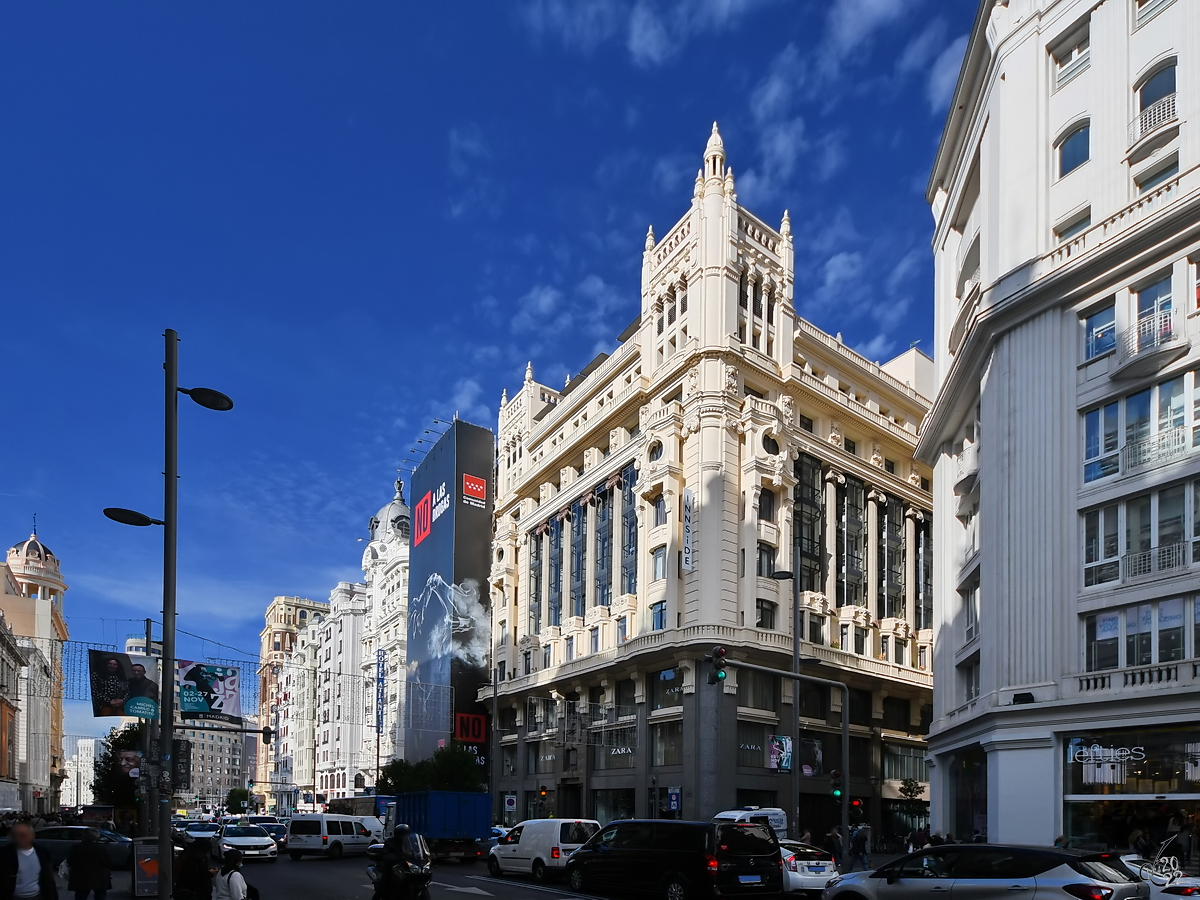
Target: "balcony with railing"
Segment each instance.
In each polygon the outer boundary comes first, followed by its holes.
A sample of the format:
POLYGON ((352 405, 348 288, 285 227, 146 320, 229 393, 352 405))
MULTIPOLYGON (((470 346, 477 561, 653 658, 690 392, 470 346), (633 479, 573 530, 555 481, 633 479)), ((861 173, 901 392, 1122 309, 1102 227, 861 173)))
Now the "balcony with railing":
POLYGON ((1143 551, 1131 552, 1122 557, 1121 563, 1122 577, 1123 581, 1138 580, 1174 574, 1183 571, 1190 563, 1190 541, 1162 545, 1143 551))
POLYGON ((1181 458, 1187 455, 1191 447, 1188 429, 1184 427, 1171 427, 1145 440, 1127 444, 1122 451, 1122 471, 1128 473, 1138 469, 1159 466, 1181 458))
POLYGON ((1163 685, 1176 685, 1182 683, 1194 683, 1200 673, 1200 665, 1192 661, 1172 661, 1145 666, 1089 672, 1076 676, 1075 694, 1121 693, 1159 689, 1163 685))
POLYGON ((966 444, 957 456, 954 492, 959 495, 964 495, 970 493, 974 486, 979 473, 979 458, 978 449, 975 444, 966 444))
POLYGON ((1114 374, 1123 377, 1139 377, 1149 374, 1184 355, 1188 350, 1188 342, 1185 330, 1177 326, 1174 311, 1170 309, 1163 309, 1140 317, 1134 325, 1124 330, 1118 337, 1118 360, 1114 374))
POLYGON ((1147 106, 1130 124, 1128 130, 1128 145, 1131 149, 1142 140, 1157 132, 1168 125, 1177 121, 1176 94, 1171 93, 1147 106))

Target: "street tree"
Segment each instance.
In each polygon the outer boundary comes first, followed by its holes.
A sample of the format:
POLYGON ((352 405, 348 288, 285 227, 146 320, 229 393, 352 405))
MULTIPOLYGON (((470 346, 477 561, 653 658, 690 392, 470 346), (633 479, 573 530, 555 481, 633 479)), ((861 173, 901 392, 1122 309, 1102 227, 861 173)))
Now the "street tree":
POLYGON ((97 803, 111 805, 117 809, 134 809, 137 805, 137 779, 130 776, 131 758, 127 755, 123 766, 121 752, 138 751, 141 739, 141 726, 135 723, 112 729, 95 762, 92 790, 97 803))
POLYGON ((465 792, 481 792, 487 789, 483 778, 478 755, 462 744, 455 743, 437 750, 430 758, 413 763, 406 760, 394 760, 383 767, 377 782, 376 792, 380 794, 394 794, 430 790, 465 792))
POLYGON ((230 789, 225 801, 225 807, 228 812, 232 814, 237 814, 246 811, 247 805, 249 798, 249 792, 246 788, 236 787, 230 789))

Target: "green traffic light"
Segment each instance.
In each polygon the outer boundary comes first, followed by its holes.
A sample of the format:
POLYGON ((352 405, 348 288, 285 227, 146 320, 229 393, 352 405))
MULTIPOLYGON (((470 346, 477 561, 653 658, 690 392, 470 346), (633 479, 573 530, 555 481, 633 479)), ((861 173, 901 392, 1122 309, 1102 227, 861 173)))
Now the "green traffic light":
POLYGON ((842 793, 843 792, 839 789, 835 789, 832 793, 833 797, 841 797, 842 793))
POLYGON ((719 680, 724 681, 727 676, 727 672, 723 670, 717 670, 716 676, 719 680))

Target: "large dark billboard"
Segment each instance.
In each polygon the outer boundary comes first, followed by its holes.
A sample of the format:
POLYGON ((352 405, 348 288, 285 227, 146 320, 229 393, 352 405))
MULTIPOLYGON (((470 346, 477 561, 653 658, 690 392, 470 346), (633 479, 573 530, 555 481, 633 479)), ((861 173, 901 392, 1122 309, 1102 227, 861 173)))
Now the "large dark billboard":
POLYGON ((456 420, 437 442, 413 474, 414 506, 411 542, 408 623, 408 663, 405 711, 405 757, 411 761, 422 760, 455 738, 474 747, 486 763, 487 710, 475 700, 480 686, 489 682, 490 606, 488 583, 492 524, 494 441, 491 430, 456 420))

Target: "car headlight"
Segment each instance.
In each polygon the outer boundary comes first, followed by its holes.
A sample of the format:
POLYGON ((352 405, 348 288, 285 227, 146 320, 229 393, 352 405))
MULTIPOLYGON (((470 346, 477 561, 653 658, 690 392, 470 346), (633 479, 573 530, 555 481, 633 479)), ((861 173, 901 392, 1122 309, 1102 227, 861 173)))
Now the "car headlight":
POLYGON ((227 843, 222 843, 222 849, 227 850, 231 850, 236 849, 233 845, 225 844, 227 843))
POLYGON ((833 887, 840 883, 843 879, 841 875, 837 875, 830 879, 826 884, 826 890, 833 887))

